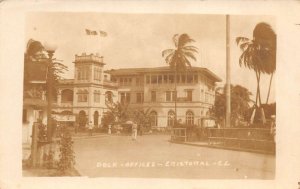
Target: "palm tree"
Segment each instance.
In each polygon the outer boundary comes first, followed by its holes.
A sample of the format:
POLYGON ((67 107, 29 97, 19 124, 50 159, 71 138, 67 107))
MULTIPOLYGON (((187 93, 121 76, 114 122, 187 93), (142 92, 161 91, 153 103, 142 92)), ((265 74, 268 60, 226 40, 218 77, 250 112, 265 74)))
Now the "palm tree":
MULTIPOLYGON (((276 35, 268 24, 264 23, 260 23, 256 25, 256 26, 253 32, 253 38, 252 40, 248 38, 244 37, 237 37, 236 40, 237 44, 243 52, 239 59, 239 64, 240 66, 244 65, 245 67, 254 71, 256 75, 257 85, 255 104, 255 108, 252 114, 255 114, 256 108, 259 108, 261 111, 262 122, 265 123, 266 122, 263 110, 261 106, 262 105, 261 100, 260 84, 261 74, 271 74, 271 80, 269 86, 269 90, 270 92, 271 83, 276 67, 276 35)), ((267 102, 269 97, 268 93, 267 102)), ((251 123, 254 121, 251 119, 251 123)))
POLYGON ((167 49, 163 51, 162 52, 162 57, 165 57, 166 62, 174 72, 175 86, 175 98, 174 102, 175 110, 175 123, 177 123, 177 73, 185 70, 189 67, 190 68, 191 67, 191 63, 189 59, 196 61, 196 57, 195 57, 194 53, 198 53, 197 48, 194 46, 190 45, 190 43, 195 42, 188 34, 184 33, 185 34, 176 34, 172 37, 175 47, 175 49, 167 49))
POLYGON ((265 69, 266 73, 270 75, 271 73, 268 91, 268 94, 266 100, 266 104, 268 104, 271 86, 274 72, 276 71, 276 35, 275 33, 269 24, 264 23, 260 23, 258 24, 257 24, 253 32, 253 37, 262 47, 261 55, 262 59, 265 63, 265 69))

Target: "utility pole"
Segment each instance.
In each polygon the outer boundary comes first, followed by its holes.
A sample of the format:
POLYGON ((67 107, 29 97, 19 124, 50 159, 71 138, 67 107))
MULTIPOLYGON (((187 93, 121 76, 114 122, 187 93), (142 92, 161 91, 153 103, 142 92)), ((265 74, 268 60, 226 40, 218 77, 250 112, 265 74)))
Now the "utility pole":
POLYGON ((231 83, 230 72, 230 19, 229 15, 226 15, 226 127, 228 128, 230 127, 231 109, 231 91, 230 87, 231 83))
POLYGON ((49 50, 47 51, 49 56, 48 60, 48 64, 47 81, 47 139, 48 141, 52 141, 52 130, 53 132, 52 124, 52 120, 51 115, 52 109, 53 87, 53 69, 52 60, 54 52, 55 51, 49 50))

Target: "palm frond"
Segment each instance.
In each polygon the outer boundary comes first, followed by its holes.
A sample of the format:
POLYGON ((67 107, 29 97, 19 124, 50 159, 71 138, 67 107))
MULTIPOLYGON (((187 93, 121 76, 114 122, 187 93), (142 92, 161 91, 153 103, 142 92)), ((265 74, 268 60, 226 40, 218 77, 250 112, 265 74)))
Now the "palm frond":
POLYGON ((188 46, 184 46, 183 49, 187 49, 187 50, 191 49, 198 50, 198 48, 194 46, 190 45, 188 46))
POLYGON ((197 60, 193 53, 189 52, 185 52, 184 51, 183 56, 188 57, 194 60, 195 62, 197 60))
POLYGON ((250 39, 246 37, 237 37, 236 40, 236 44, 239 45, 239 43, 244 42, 250 41, 250 39))
POLYGON ((252 44, 248 42, 243 42, 245 43, 241 43, 239 46, 242 51, 243 51, 250 45, 252 44))
POLYGON ((255 27, 253 31, 253 36, 254 40, 258 40, 258 41, 262 40, 271 41, 275 41, 276 39, 276 35, 274 31, 270 25, 264 22, 260 22, 262 23, 258 23, 255 27))
POLYGON ((178 35, 180 34, 175 34, 172 39, 175 45, 175 47, 178 47, 178 35))
POLYGON ((172 57, 174 56, 174 52, 172 53, 171 53, 165 57, 165 62, 168 63, 169 63, 172 57))
POLYGON ((198 53, 198 52, 197 48, 191 48, 191 46, 187 47, 186 46, 182 48, 182 50, 187 51, 198 53))
POLYGON ((195 42, 195 40, 191 38, 190 37, 188 34, 184 33, 183 35, 182 33, 179 37, 178 42, 178 46, 179 48, 183 47, 187 44, 193 42, 195 42))
POLYGON ((163 58, 166 54, 170 54, 174 52, 176 50, 172 49, 165 49, 167 50, 163 50, 162 52, 162 56, 163 58))

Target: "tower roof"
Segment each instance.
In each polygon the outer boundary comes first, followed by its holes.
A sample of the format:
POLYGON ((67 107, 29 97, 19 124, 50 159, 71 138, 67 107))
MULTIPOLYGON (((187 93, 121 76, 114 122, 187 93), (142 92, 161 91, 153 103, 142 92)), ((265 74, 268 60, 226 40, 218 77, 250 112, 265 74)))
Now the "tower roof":
POLYGON ((75 57, 75 61, 72 63, 95 63, 103 65, 105 65, 105 63, 103 61, 103 56, 100 56, 98 53, 94 54, 92 53, 88 55, 89 54, 83 53, 81 55, 77 55, 76 53, 75 57))

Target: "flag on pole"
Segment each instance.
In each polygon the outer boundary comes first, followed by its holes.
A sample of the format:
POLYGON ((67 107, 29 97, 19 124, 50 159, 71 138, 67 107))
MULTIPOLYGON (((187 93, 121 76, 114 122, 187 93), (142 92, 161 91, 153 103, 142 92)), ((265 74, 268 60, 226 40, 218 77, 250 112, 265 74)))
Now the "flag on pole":
POLYGON ((102 32, 100 29, 99 34, 101 37, 106 37, 107 35, 107 33, 103 31, 102 32))
MULTIPOLYGON (((86 35, 98 35, 98 32, 96 31, 91 30, 87 29, 85 29, 86 33, 86 35)), ((107 35, 107 33, 103 31, 99 30, 99 36, 102 37, 106 37, 107 35)))
POLYGON ((88 29, 85 29, 87 35, 97 35, 97 31, 93 31, 88 29))

